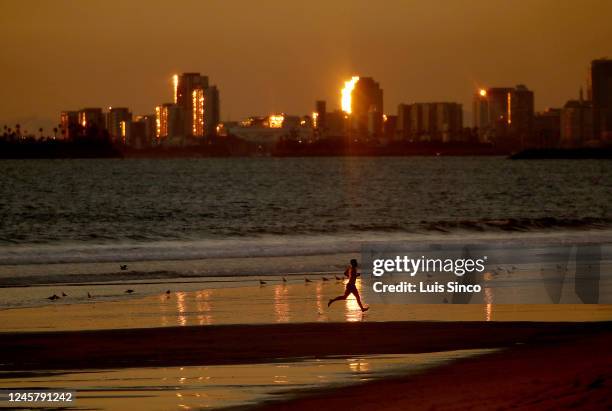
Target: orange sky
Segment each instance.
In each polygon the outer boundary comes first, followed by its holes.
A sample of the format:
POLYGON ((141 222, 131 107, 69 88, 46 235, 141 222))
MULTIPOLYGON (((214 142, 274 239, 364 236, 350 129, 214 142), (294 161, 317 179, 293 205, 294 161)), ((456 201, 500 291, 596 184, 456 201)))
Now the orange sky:
POLYGON ((27 126, 56 124, 60 110, 94 106, 129 106, 135 114, 151 113, 156 104, 172 100, 171 76, 174 72, 201 71, 220 87, 223 120, 278 111, 304 115, 312 111, 315 99, 327 99, 329 109, 339 106, 339 90, 343 80, 354 74, 374 77, 384 89, 385 112, 395 114, 397 103, 420 101, 457 101, 463 103, 467 124, 471 123, 471 95, 477 85, 502 86, 524 83, 535 91, 536 109, 560 105, 577 95, 579 87, 585 83, 588 64, 594 58, 612 55, 612 1, 537 1, 343 1, 159 1, 58 1, 0 0, 0 125, 20 122, 27 126))

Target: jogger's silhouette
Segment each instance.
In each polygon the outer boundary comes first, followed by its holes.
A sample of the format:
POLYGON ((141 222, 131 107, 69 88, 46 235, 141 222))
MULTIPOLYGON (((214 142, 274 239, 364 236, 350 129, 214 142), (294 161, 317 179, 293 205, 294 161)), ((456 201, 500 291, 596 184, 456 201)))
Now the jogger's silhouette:
POLYGON ((350 262, 350 266, 345 270, 344 275, 349 279, 346 285, 346 288, 344 294, 329 300, 328 307, 334 302, 340 300, 345 300, 351 294, 355 295, 357 302, 359 306, 363 312, 367 311, 370 307, 364 307, 361 300, 359 293, 356 287, 356 283, 357 277, 361 275, 357 272, 357 268, 358 264, 356 259, 352 259, 350 262))

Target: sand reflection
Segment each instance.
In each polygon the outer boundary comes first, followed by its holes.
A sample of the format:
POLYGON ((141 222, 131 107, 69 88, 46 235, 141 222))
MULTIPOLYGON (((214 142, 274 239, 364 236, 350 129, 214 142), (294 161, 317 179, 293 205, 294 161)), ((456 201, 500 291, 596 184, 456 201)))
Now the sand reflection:
POLYGON ((178 292, 174 294, 176 298, 177 318, 177 323, 181 326, 185 326, 187 322, 186 311, 186 292, 178 292))
POLYGON ((281 284, 274 287, 274 305, 275 321, 281 323, 290 321, 290 310, 288 289, 285 284, 281 284))
POLYGON ((213 323, 213 317, 212 315, 213 309, 211 301, 212 290, 200 290, 195 293, 196 306, 197 310, 197 319, 199 325, 209 325, 213 323))
POLYGON ((484 287, 484 292, 485 314, 485 321, 492 321, 493 305, 493 291, 491 287, 486 283, 494 278, 491 272, 485 272, 483 277, 485 282, 484 287))
MULTIPOLYGON (((351 322, 361 321, 363 318, 363 313, 360 308, 354 295, 351 294, 345 301, 345 317, 346 321, 351 322)), ((357 290, 359 291, 360 295, 362 295, 362 286, 361 281, 359 278, 356 283, 357 290)))

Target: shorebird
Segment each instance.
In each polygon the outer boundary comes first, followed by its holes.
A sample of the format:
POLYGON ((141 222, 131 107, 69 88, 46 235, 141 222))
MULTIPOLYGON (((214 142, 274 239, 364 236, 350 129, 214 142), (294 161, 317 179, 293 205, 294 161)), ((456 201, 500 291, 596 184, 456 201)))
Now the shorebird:
POLYGON ((336 275, 335 278, 336 280, 341 281, 344 279, 336 275))
POLYGON ((125 293, 130 294, 134 293, 134 290, 130 289, 129 289, 125 291, 125 293))
POLYGON ((168 295, 172 292, 169 290, 167 290, 166 293, 168 295))
POLYGON ((312 281, 310 279, 306 278, 305 279, 305 283, 311 283, 312 281))
POLYGON ((325 277, 322 277, 322 281, 329 281, 329 279, 325 277))
POLYGON ((265 281, 261 280, 259 280, 259 284, 261 285, 265 285, 267 283, 265 281))
POLYGON ((287 282, 286 276, 285 278, 283 275, 282 280, 283 282, 287 282))
POLYGON ((88 291, 87 296, 89 299, 93 298, 93 297, 88 291))
POLYGON ((128 268, 128 266, 126 265, 120 265, 120 269, 123 271, 127 270, 128 268))
POLYGON ((60 299, 60 297, 55 294, 54 294, 51 296, 46 298, 52 301, 54 301, 58 299, 60 299))
POLYGON ((66 297, 68 295, 64 292, 62 292, 62 297, 66 297))

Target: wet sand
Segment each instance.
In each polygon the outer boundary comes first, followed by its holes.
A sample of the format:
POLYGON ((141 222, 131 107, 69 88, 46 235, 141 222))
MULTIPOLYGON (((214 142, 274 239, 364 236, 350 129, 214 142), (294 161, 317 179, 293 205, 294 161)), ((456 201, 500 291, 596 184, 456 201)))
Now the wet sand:
MULTIPOLYGON (((320 323, 202 326, 82 331, 11 333, 0 333, 0 370, 101 369, 106 368, 254 363, 302 358, 318 358, 337 355, 396 354, 485 348, 509 347, 517 344, 546 344, 551 347, 562 342, 590 335, 611 335, 612 322, 574 323, 490 322, 378 322, 374 323, 320 323)), ((593 361, 598 359, 588 352, 593 361)))
POLYGON ((386 410, 506 410, 510 409, 533 410, 558 410, 562 409, 599 410, 612 410, 612 332, 608 325, 608 331, 598 335, 582 336, 566 340, 550 339, 512 347, 506 350, 487 355, 460 360, 449 365, 428 370, 421 374, 369 382, 361 385, 335 389, 294 393, 295 398, 287 401, 268 402, 254 408, 258 410, 336 410, 340 409, 363 410, 381 409, 386 410))
POLYGON ((303 277, 288 279, 288 283, 279 283, 279 277, 261 277, 268 282, 263 286, 256 285, 259 278, 250 278, 230 287, 222 283, 220 287, 202 289, 202 284, 141 284, 92 286, 7 289, 15 299, 36 293, 39 300, 48 302, 47 296, 65 291, 69 295, 46 306, 0 310, 0 330, 5 331, 54 331, 208 325, 325 322, 449 321, 524 321, 545 322, 574 321, 587 322, 612 320, 612 305, 570 304, 513 305, 505 304, 413 304, 409 305, 389 304, 371 304, 371 310, 363 314, 352 296, 327 308, 327 300, 343 293, 344 283, 337 281, 322 281, 320 276, 311 276, 313 283, 305 283, 303 277), (135 293, 131 295, 125 294, 126 287, 134 289, 135 293), (92 293, 95 298, 87 299, 87 292, 92 293), (170 295, 164 292, 171 288, 170 295))

